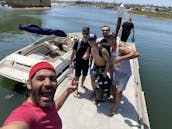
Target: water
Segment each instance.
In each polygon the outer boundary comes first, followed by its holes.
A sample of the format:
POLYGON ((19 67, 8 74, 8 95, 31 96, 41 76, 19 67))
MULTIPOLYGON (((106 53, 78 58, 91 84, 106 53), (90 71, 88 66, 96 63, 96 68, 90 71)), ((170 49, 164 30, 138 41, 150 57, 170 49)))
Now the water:
MULTIPOLYGON (((171 37, 172 31, 172 21, 154 19, 137 16, 133 16, 134 21, 136 30, 136 45, 137 49, 141 54, 139 58, 141 80, 146 99, 149 116, 152 129, 171 129, 172 125, 171 123, 172 115, 171 111, 172 107, 171 95, 172 88, 171 86, 172 82, 171 78, 172 70, 171 66, 172 62, 172 41, 171 37)), ((67 7, 62 7, 56 6, 49 10, 33 11, 17 11, 4 9, 0 9, 0 59, 4 58, 7 55, 31 43, 34 39, 38 39, 38 36, 28 35, 24 34, 22 31, 18 30, 18 24, 22 23, 31 24, 35 24, 39 25, 43 27, 48 27, 56 29, 61 29, 67 32, 74 32, 81 31, 83 26, 91 26, 91 32, 95 33, 99 36, 101 36, 101 27, 105 24, 110 25, 113 31, 115 29, 116 21, 116 14, 110 10, 106 10, 93 8, 67 7)), ((25 99, 24 94, 21 90, 19 91, 14 87, 15 83, 7 79, 0 77, 0 125, 11 111, 16 107, 22 103, 25 99)), ((122 19, 127 20, 127 15, 122 19)))

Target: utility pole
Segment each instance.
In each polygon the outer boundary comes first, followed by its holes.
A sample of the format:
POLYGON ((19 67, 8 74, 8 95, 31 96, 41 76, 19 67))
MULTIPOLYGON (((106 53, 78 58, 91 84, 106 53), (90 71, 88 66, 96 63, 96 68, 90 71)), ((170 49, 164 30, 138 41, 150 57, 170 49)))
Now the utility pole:
POLYGON ((117 14, 118 18, 117 21, 115 34, 116 33, 117 35, 120 28, 122 20, 122 16, 124 15, 125 11, 125 7, 123 3, 118 7, 117 14))

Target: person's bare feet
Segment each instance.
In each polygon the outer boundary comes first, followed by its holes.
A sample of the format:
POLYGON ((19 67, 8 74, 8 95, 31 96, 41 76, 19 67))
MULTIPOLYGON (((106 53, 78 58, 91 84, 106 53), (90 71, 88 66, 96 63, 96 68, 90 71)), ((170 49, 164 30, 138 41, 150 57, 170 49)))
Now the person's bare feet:
POLYGON ((111 110, 109 114, 109 116, 114 116, 112 115, 116 114, 117 107, 117 103, 115 103, 111 110))
POLYGON ((111 116, 115 115, 115 111, 111 110, 113 111, 110 111, 109 116, 111 116))

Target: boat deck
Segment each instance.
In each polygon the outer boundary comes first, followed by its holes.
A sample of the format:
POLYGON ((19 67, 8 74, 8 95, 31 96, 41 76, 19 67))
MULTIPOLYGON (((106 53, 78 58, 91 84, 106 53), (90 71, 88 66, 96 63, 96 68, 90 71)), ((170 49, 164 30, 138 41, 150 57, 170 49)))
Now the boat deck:
MULTIPOLYGON (((145 101, 144 94, 141 87, 139 71, 139 67, 137 58, 135 59, 130 60, 130 63, 132 71, 132 75, 128 83, 125 91, 124 91, 122 100, 115 115, 112 118, 108 115, 113 103, 111 102, 103 102, 98 105, 94 104, 90 97, 91 85, 90 76, 87 76, 85 83, 85 85, 88 89, 86 90, 82 89, 79 85, 79 90, 80 94, 79 97, 75 97, 71 94, 68 98, 59 112, 63 122, 63 129, 148 129, 150 128, 148 116, 145 101)), ((72 77, 69 75, 65 77, 65 78, 62 82, 57 89, 56 93, 55 98, 59 96, 58 95, 62 93, 62 92, 71 81, 72 77)), ((135 45, 134 44, 130 45, 135 49, 135 45)))

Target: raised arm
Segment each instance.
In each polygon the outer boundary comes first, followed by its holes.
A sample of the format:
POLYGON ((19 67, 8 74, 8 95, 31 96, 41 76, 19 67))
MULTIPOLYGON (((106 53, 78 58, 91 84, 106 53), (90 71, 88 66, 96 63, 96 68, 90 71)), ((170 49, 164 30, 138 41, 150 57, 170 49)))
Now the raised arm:
POLYGON ((117 33, 117 36, 121 35, 123 29, 122 25, 117 33))
POLYGON ((59 110, 61 108, 65 101, 68 97, 70 94, 71 93, 76 89, 76 86, 78 82, 77 82, 73 79, 71 83, 69 85, 61 95, 61 96, 56 99, 55 101, 56 109, 59 110))
POLYGON ((139 55, 140 54, 136 51, 131 49, 126 46, 123 45, 119 47, 119 51, 120 53, 118 57, 116 58, 116 62, 120 62, 122 60, 128 59, 132 59, 138 57, 139 55))

